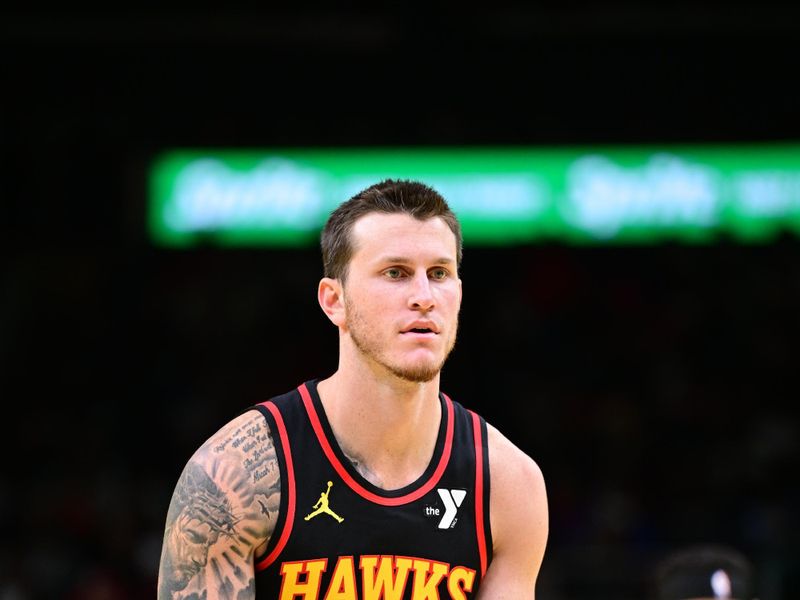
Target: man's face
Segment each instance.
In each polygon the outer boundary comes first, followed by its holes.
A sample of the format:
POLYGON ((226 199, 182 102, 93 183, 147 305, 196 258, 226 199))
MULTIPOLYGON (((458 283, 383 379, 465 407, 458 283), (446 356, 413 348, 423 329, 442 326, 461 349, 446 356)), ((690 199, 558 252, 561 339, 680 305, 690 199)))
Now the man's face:
POLYGON ((171 546, 176 549, 176 554, 171 557, 172 572, 171 579, 175 584, 174 589, 184 589, 189 582, 206 564, 210 546, 217 541, 219 534, 207 524, 186 514, 182 514, 177 520, 170 534, 175 537, 174 542, 171 546))
POLYGON ((432 380, 439 372, 455 342, 461 297, 461 282, 457 273, 455 236, 444 221, 438 217, 420 221, 406 214, 369 213, 355 222, 351 233, 354 250, 344 288, 346 319, 343 331, 367 360, 408 381, 423 382, 432 380))

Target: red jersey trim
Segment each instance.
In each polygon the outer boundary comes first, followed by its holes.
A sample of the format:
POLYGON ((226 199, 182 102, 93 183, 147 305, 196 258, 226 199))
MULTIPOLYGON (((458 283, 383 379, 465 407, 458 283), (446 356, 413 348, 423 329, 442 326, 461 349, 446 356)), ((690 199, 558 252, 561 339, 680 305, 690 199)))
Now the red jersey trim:
POLYGON ((451 455, 454 427, 454 419, 452 401, 444 394, 447 413, 447 423, 444 446, 439 462, 434 472, 428 480, 417 489, 405 495, 396 497, 386 497, 376 494, 365 488, 353 478, 335 454, 325 434, 306 385, 302 384, 298 389, 318 440, 326 456, 333 467, 345 483, 354 491, 367 500, 383 506, 397 506, 413 502, 428 493, 438 483, 446 468, 451 455))
POLYGON ((485 576, 487 568, 487 555, 486 538, 484 524, 484 478, 483 457, 484 459, 481 423, 478 415, 471 411, 469 411, 472 417, 473 431, 475 448, 476 466, 475 489, 475 514, 477 538, 480 562, 481 574, 482 579, 485 576))
POLYGON ((287 513, 283 529, 276 545, 270 553, 256 564, 256 570, 261 571, 273 564, 283 550, 287 543, 293 526, 296 506, 296 490, 292 456, 286 427, 281 414, 277 407, 270 400, 260 404, 270 411, 276 422, 285 460, 288 480, 287 484, 288 500, 287 513))

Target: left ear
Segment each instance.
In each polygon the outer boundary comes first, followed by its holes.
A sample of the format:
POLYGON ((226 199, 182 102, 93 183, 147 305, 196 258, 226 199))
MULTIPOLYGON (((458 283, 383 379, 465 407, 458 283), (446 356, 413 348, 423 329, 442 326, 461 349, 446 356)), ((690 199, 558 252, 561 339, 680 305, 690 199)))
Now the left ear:
POLYGON ((325 277, 321 279, 318 288, 318 302, 323 311, 335 326, 342 328, 346 321, 346 315, 344 301, 344 291, 341 282, 337 279, 325 277))

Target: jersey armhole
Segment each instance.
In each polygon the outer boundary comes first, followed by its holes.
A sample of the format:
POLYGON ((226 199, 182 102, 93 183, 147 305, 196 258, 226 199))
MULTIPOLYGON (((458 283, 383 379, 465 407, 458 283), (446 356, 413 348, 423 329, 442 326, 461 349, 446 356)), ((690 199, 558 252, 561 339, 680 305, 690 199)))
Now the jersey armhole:
POLYGON ((287 543, 293 525, 296 501, 296 496, 294 468, 286 427, 279 409, 273 402, 267 401, 252 407, 247 410, 258 410, 264 417, 270 429, 279 469, 280 477, 280 498, 278 515, 274 529, 266 548, 262 554, 254 557, 255 571, 262 571, 275 562, 287 543))
POLYGON ((475 522, 481 570, 481 579, 485 576, 488 565, 492 562, 493 546, 490 517, 490 499, 491 487, 489 463, 488 432, 486 421, 475 413, 469 410, 472 420, 472 424, 475 452, 475 485, 476 489, 475 516, 475 522))

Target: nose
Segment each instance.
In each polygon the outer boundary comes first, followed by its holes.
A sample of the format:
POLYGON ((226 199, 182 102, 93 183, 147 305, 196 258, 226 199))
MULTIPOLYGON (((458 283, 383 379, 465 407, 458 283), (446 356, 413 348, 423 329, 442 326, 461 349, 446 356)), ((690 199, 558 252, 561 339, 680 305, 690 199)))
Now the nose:
POLYGON ((433 308, 435 303, 430 282, 426 272, 413 277, 412 288, 409 298, 409 307, 413 310, 428 311, 433 308))
POLYGON ((200 550, 193 558, 193 562, 200 567, 206 567, 208 560, 208 549, 204 550, 200 550))

